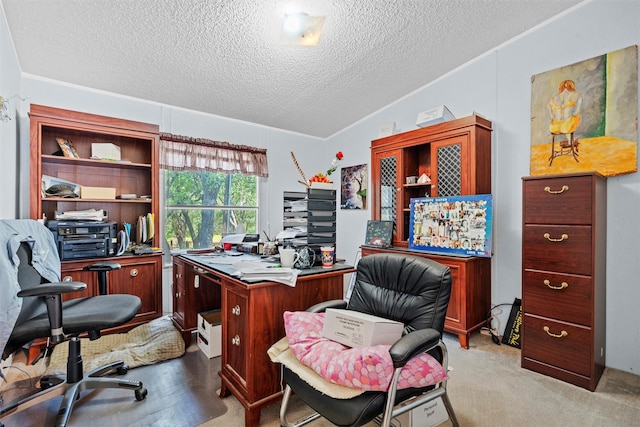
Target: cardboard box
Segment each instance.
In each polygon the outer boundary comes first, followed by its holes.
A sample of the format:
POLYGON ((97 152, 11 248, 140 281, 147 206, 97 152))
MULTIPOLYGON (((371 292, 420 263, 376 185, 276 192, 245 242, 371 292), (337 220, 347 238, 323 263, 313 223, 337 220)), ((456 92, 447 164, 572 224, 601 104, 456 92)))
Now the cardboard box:
POLYGON ((110 143, 91 143, 91 158, 94 159, 114 160, 121 161, 121 152, 120 147, 114 144, 110 143))
POLYGON ((87 199, 95 199, 110 200, 116 198, 116 189, 109 187, 95 187, 81 186, 80 191, 80 198, 87 199))
POLYGON ((197 323, 198 327, 197 334, 197 341, 199 349, 209 358, 217 357, 221 355, 221 339, 222 335, 221 324, 221 310, 218 309, 199 313, 197 317, 197 323))
POLYGON ((401 338, 404 326, 401 322, 394 321, 351 310, 337 309, 326 309, 322 336, 332 340, 351 347, 364 347, 383 344, 392 344, 401 338))
POLYGON ((437 398, 400 415, 396 417, 391 422, 398 427, 434 427, 443 423, 449 419, 448 414, 441 398, 437 398))

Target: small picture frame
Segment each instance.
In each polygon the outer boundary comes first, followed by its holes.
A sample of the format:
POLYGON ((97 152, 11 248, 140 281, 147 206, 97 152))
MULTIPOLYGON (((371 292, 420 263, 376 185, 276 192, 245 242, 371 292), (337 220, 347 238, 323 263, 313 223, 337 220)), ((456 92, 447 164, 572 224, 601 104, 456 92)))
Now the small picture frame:
POLYGON ((58 137, 57 136, 56 140, 64 157, 73 158, 79 158, 79 156, 71 141, 58 137))

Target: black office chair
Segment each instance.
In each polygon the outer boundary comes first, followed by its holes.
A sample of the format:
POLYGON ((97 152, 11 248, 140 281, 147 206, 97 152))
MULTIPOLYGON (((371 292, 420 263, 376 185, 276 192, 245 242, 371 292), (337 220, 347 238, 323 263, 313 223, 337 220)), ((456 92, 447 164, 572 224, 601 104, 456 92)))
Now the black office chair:
MULTIPOLYGON (((431 387, 396 389, 402 368, 413 356, 426 351, 439 361, 443 368, 447 369, 447 349, 441 338, 451 290, 451 276, 449 268, 429 259, 397 254, 375 254, 361 258, 358 264, 355 283, 349 302, 342 300, 329 301, 312 306, 308 311, 322 312, 328 308, 345 308, 405 323, 403 337, 389 349, 395 371, 388 391, 368 391, 350 399, 336 399, 317 390, 290 369, 283 365, 283 378, 286 385, 280 411, 280 422, 282 426, 301 426, 321 416, 338 426, 361 426, 376 418, 381 418, 381 426, 388 427, 392 418, 429 401, 441 397, 453 426, 459 425, 446 391, 446 379, 431 387), (296 422, 289 422, 286 415, 290 397, 293 392, 317 413, 296 422), (410 403, 402 406, 398 405, 411 399, 410 403)), ((316 380, 325 381, 318 374, 316 380)))
POLYGON ((99 339, 101 330, 121 325, 132 319, 142 306, 138 296, 117 294, 80 298, 62 302, 61 294, 86 289, 86 284, 78 282, 68 282, 50 283, 43 278, 33 266, 30 245, 26 243, 21 243, 17 252, 19 261, 18 272, 18 281, 21 289, 17 296, 23 299, 18 318, 3 353, 8 355, 36 338, 49 337, 51 346, 69 339, 69 352, 66 377, 43 376, 40 381, 41 391, 0 408, 0 421, 16 413, 49 399, 64 395, 57 417, 56 426, 67 426, 74 403, 80 398, 80 392, 89 389, 112 388, 133 390, 137 401, 145 400, 147 392, 140 381, 100 377, 114 373, 122 375, 128 371, 128 366, 121 361, 115 362, 83 374, 83 366, 80 345, 79 334, 87 333, 90 339, 99 339))

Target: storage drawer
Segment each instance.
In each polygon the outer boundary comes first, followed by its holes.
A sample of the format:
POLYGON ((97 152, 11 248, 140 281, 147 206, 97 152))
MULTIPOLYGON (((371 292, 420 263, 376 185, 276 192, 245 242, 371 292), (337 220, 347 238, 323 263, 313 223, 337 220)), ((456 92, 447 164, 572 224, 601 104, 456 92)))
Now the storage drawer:
POLYGON ((308 191, 308 199, 315 199, 334 200, 335 202, 336 196, 336 190, 318 189, 312 188, 308 188, 307 193, 308 191))
POLYGON ((567 226, 533 225, 525 224, 523 234, 523 268, 584 275, 592 275, 592 228, 588 226, 567 226))
POLYGON ((523 185, 524 204, 523 209, 524 223, 529 224, 535 223, 540 224, 566 224, 575 225, 592 223, 593 196, 594 176, 590 175, 583 176, 524 180, 523 185))
POLYGON ((309 199, 307 203, 309 211, 325 211, 334 212, 336 208, 336 201, 334 200, 310 199, 309 199))
POLYGON ((337 216, 335 210, 331 211, 310 211, 307 213, 308 221, 309 223, 314 222, 331 222, 336 221, 337 216))
POLYGON ((592 336, 590 328, 531 315, 525 313, 523 321, 523 334, 524 339, 523 356, 535 360, 586 376, 590 376, 592 357, 592 336))
POLYGON ((593 286, 591 277, 553 273, 540 271, 525 270, 523 280, 523 311, 529 313, 587 326, 592 326, 592 292, 593 286))

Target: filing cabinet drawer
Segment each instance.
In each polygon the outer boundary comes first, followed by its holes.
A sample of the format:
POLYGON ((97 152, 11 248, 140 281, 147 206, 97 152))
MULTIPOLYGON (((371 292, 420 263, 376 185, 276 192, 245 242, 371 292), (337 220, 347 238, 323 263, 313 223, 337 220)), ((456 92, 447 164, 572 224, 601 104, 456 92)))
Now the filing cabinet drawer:
POLYGON ((574 275, 552 273, 543 271, 525 270, 523 280, 523 301, 525 312, 537 315, 554 318, 568 322, 580 324, 586 326, 591 326, 592 320, 592 293, 593 285, 591 277, 574 275))
POLYGON ((591 275, 592 269, 592 228, 588 226, 527 225, 523 229, 523 268, 586 275, 591 275))
POLYGON ((593 196, 593 176, 584 176, 529 180, 524 182, 524 223, 530 224, 534 223, 541 224, 563 224, 576 225, 592 223, 593 196))
POLYGON ((523 318, 524 348, 526 357, 588 377, 591 373, 592 351, 592 340, 590 328, 527 314, 523 318))

